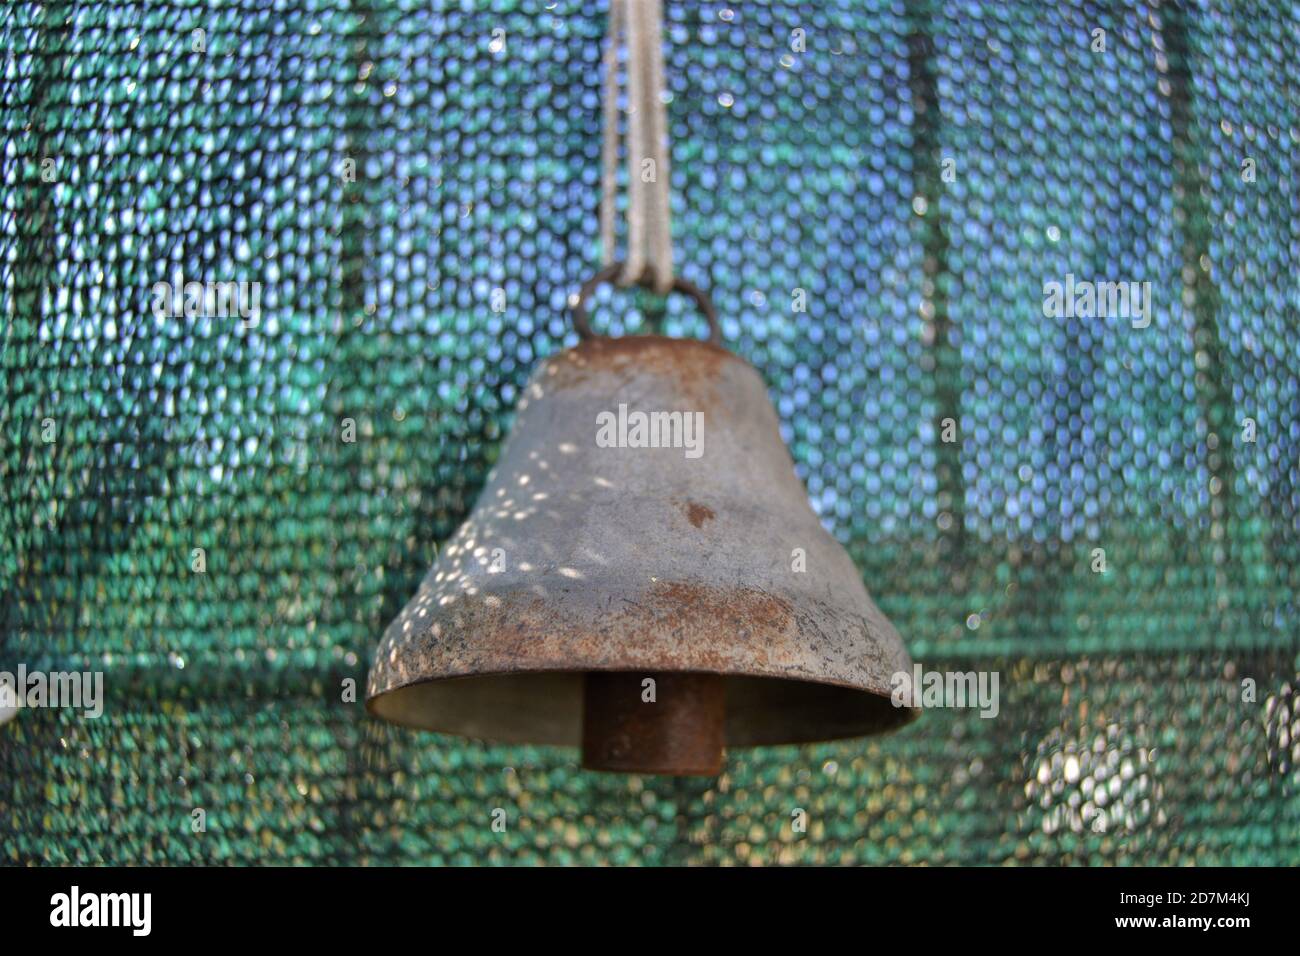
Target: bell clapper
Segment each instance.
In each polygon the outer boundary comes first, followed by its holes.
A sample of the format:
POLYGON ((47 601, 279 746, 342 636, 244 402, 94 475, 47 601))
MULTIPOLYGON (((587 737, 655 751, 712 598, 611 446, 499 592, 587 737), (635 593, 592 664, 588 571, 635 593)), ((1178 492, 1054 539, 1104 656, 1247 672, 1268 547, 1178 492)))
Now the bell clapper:
POLYGON ((584 679, 582 766, 591 770, 661 774, 714 776, 721 772, 725 723, 724 677, 716 674, 688 673, 588 672, 584 679))

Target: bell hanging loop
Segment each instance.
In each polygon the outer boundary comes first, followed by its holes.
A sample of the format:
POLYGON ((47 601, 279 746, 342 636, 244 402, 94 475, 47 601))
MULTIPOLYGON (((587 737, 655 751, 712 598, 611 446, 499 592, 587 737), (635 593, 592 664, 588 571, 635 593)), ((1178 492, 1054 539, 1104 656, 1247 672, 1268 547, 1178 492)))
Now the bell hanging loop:
MULTIPOLYGON (((615 261, 600 270, 583 284, 572 300, 570 309, 573 325, 579 336, 583 341, 599 337, 590 327, 587 309, 587 304, 598 288, 604 284, 616 284, 625 267, 623 262, 615 261)), ((670 290, 687 295, 693 300, 704 316, 709 326, 708 342, 719 347, 723 345, 718 314, 710 296, 699 286, 680 276, 674 276, 670 290)), ((655 286, 652 266, 643 272, 637 284, 652 291, 655 286)))

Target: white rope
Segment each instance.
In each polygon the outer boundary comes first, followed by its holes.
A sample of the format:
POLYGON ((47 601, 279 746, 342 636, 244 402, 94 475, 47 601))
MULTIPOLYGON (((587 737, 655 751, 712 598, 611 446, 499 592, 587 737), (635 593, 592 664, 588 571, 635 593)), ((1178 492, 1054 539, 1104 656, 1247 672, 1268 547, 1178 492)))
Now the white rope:
POLYGON ((652 186, 648 211, 646 243, 650 261, 655 268, 655 289, 664 295, 672 288, 673 274, 670 217, 670 157, 666 106, 663 96, 664 86, 663 33, 661 0, 638 4, 644 7, 646 22, 646 103, 647 133, 650 144, 650 153, 655 165, 656 181, 652 186))
POLYGON ((615 222, 616 207, 617 167, 619 147, 618 124, 618 50, 623 28, 624 6, 622 0, 610 0, 608 36, 603 58, 605 74, 602 96, 604 135, 602 145, 602 192, 600 210, 602 249, 602 264, 606 266, 615 260, 616 227, 615 222))
POLYGON ((662 294, 671 290, 673 280, 669 190, 669 157, 666 107, 662 95, 663 86, 662 13, 661 0, 610 0, 609 36, 604 56, 605 70, 603 116, 601 223, 603 265, 609 266, 616 258, 616 212, 619 139, 617 98, 618 90, 618 48, 625 39, 627 54, 628 107, 627 112, 628 238, 624 269, 618 282, 629 286, 651 273, 654 289, 662 294))

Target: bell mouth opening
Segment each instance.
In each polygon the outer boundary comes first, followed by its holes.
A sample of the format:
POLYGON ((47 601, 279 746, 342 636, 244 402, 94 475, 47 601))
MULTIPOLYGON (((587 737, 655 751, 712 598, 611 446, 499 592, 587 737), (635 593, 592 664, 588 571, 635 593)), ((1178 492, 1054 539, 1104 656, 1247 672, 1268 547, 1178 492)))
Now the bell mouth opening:
MULTIPOLYGON (((574 746, 584 745, 584 714, 600 708, 599 722, 605 726, 635 718, 638 707, 650 714, 661 705, 678 706, 685 695, 695 701, 684 706, 679 719, 701 730, 701 722, 714 727, 723 747, 741 747, 812 743, 874 734, 898 728, 917 717, 918 709, 895 706, 886 689, 876 690, 793 678, 694 671, 623 670, 619 671, 542 671, 490 674, 422 680, 379 693, 366 700, 371 715, 408 727, 505 743, 574 746), (647 679, 655 680, 653 701, 645 700, 647 679), (725 702, 716 718, 717 702, 725 702)), ((685 773, 717 773, 707 767, 685 773)))

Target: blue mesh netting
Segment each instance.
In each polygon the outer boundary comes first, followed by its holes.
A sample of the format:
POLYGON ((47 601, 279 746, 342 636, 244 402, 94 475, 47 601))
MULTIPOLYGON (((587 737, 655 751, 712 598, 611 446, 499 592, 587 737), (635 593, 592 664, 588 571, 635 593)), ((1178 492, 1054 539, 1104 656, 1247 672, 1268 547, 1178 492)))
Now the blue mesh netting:
MULTIPOLYGON (((340 698, 343 680, 363 681, 372 646, 474 501, 536 359, 572 343, 565 297, 597 267, 603 2, 393 0, 84 1, 5 4, 0 26, 0 669, 102 669, 108 698, 102 718, 29 708, 0 728, 0 856, 7 862, 1001 862, 1300 863, 1300 608, 1300 327, 1295 269, 1300 257, 1300 18, 1293 4, 773 2, 666 3, 675 255, 685 276, 712 289, 729 346, 764 373, 813 505, 851 553, 874 596, 927 668, 1000 671, 1000 715, 940 709, 890 737, 733 753, 717 781, 585 774, 570 752, 467 742, 388 727, 340 698), (1044 317, 1043 283, 1067 276, 1152 283, 1151 321, 1044 317), (261 282, 260 321, 154 316, 152 287, 178 278, 261 282)), ((597 324, 622 333, 665 309, 668 334, 699 333, 690 302, 613 292, 603 297, 597 324)))

